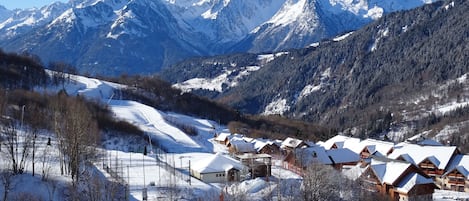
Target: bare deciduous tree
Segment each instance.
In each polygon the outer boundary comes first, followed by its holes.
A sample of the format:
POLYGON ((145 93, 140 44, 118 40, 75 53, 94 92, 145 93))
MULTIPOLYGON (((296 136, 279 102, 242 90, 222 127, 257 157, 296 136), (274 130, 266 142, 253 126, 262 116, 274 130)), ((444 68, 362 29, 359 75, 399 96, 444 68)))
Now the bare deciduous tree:
POLYGON ((57 136, 57 138, 62 160, 61 161, 61 168, 62 174, 67 171, 71 174, 74 184, 79 181, 80 171, 80 167, 84 161, 91 159, 95 156, 96 152, 95 147, 100 137, 99 136, 98 128, 96 122, 82 99, 74 99, 61 95, 59 95, 56 101, 52 105, 53 111, 54 130, 57 136))
POLYGON ((329 166, 323 165, 316 163, 312 163, 314 164, 309 165, 304 172, 302 185, 301 189, 302 199, 306 201, 315 200, 340 200, 340 187, 342 184, 342 178, 338 175, 341 174, 329 166))
POLYGON ((31 143, 30 135, 20 136, 18 135, 18 131, 16 125, 13 121, 6 121, 6 124, 1 127, 1 132, 4 139, 2 143, 5 148, 6 155, 11 162, 11 168, 14 174, 22 174, 24 171, 28 157, 30 153, 31 143))

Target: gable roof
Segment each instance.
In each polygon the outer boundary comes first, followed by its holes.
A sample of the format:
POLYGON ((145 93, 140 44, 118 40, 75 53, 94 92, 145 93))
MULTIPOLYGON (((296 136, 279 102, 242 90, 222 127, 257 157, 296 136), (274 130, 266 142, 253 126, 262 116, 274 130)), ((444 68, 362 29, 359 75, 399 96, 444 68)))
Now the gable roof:
POLYGON ((250 152, 254 152, 256 151, 253 144, 248 142, 245 142, 244 140, 242 141, 232 141, 231 144, 237 152, 246 153, 250 152))
POLYGON ((303 142, 302 140, 294 138, 288 137, 282 142, 281 147, 286 148, 284 147, 294 148, 298 148, 298 146, 300 146, 303 142))
POLYGON ((394 185, 398 178, 400 178, 405 172, 412 164, 405 162, 391 160, 387 161, 382 161, 374 159, 371 159, 371 162, 370 167, 375 174, 379 180, 381 184, 385 183, 390 185, 394 185))
POLYGON ((215 139, 215 141, 224 141, 229 138, 229 135, 230 137, 231 133, 220 133, 215 139))
POLYGON ((322 146, 326 149, 331 149, 334 144, 339 148, 348 148, 350 149, 354 144, 358 144, 360 141, 360 139, 341 135, 337 135, 320 144, 322 146))
POLYGON ((445 175, 453 171, 453 170, 457 170, 467 178, 465 179, 469 179, 469 155, 463 155, 460 154, 456 155, 448 166, 448 170, 445 174, 445 175))
POLYGON ((417 173, 411 173, 404 177, 402 180, 397 186, 396 190, 399 192, 405 193, 407 194, 414 186, 424 184, 434 184, 434 182, 431 178, 427 178, 417 173))
POLYGON ((341 149, 336 149, 326 150, 326 152, 332 161, 332 162, 336 164, 339 163, 344 163, 357 162, 360 160, 360 156, 354 152, 349 149, 345 148, 341 149))
POLYGON ((388 157, 392 159, 397 159, 400 157, 413 164, 418 166, 421 162, 427 159, 433 163, 440 169, 446 169, 453 155, 453 154, 457 153, 457 147, 453 146, 424 146, 413 144, 403 142, 397 145, 396 145, 394 150, 388 157))
POLYGON ((209 159, 205 160, 201 160, 194 163, 194 164, 191 168, 196 171, 200 173, 208 173, 225 172, 233 168, 239 170, 241 170, 245 167, 240 162, 227 156, 222 155, 221 153, 219 153, 212 155, 209 159))
POLYGON ((324 148, 320 146, 315 146, 313 147, 303 148, 295 150, 295 156, 298 161, 304 166, 314 163, 319 163, 328 165, 333 164, 333 163, 327 154, 324 148))
POLYGON ((254 139, 252 142, 254 145, 254 147, 258 152, 264 148, 265 146, 270 145, 276 146, 279 147, 277 143, 274 141, 269 139, 259 138, 258 139, 254 139))
POLYGON ((445 146, 439 142, 436 141, 431 139, 425 139, 421 141, 416 142, 418 143, 417 144, 421 145, 436 146, 445 146))
MULTIPOLYGON (((394 143, 390 142, 382 141, 368 138, 360 142, 360 144, 364 147, 367 147, 370 153, 372 154, 376 152, 378 152, 383 155, 385 156, 390 152, 392 151, 394 147, 394 143)), ((363 150, 365 148, 362 148, 362 149, 363 150)))
POLYGON ((422 135, 422 134, 418 134, 411 137, 406 140, 407 142, 420 145, 437 146, 445 146, 439 142, 432 139, 429 139, 422 135))

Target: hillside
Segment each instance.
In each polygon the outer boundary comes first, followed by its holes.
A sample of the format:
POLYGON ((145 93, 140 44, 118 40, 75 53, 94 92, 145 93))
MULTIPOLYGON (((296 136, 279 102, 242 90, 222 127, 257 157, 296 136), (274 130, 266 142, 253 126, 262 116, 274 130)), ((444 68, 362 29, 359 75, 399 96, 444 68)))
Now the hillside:
MULTIPOLYGON (((226 153, 228 148, 213 140, 216 133, 229 133, 231 128, 248 130, 251 125, 263 127, 248 131, 252 140, 263 134, 281 133, 278 137, 299 133, 314 132, 320 134, 318 127, 305 123, 280 118, 274 119, 265 119, 257 117, 245 117, 238 113, 235 120, 244 127, 227 127, 219 121, 230 121, 230 109, 189 94, 182 94, 177 90, 167 90, 170 85, 156 78, 146 77, 123 77, 119 79, 123 84, 82 76, 44 69, 42 65, 29 56, 0 52, 0 69, 4 72, 13 72, 11 79, 3 80, 0 86, 0 159, 5 162, 0 163, 0 196, 6 200, 142 200, 145 187, 149 199, 177 200, 192 199, 200 199, 217 200, 222 191, 221 187, 190 178, 187 168, 193 162, 199 162, 213 156, 215 152, 226 153), (216 111, 192 110, 188 110, 184 103, 212 109, 216 111), (212 115, 213 120, 199 117, 212 115), (183 114, 198 114, 199 118, 183 114), (180 113, 175 112, 174 108, 178 108, 180 113)), ((239 188, 254 196, 251 200, 261 200, 279 187, 271 188, 276 182, 257 179, 226 186, 234 189, 224 192, 226 197, 230 200, 241 192, 239 188)), ((300 185, 300 176, 276 166, 272 178, 285 180, 285 185, 300 185)), ((283 190, 282 196, 292 196, 299 193, 283 190)))
MULTIPOLYGON (((209 92, 210 96, 235 107, 242 111, 253 113, 280 114, 291 118, 302 119, 326 125, 334 125, 340 130, 348 128, 356 128, 350 131, 358 135, 379 135, 390 133, 395 129, 399 130, 397 138, 419 132, 431 130, 439 121, 430 121, 432 117, 447 119, 447 126, 454 125, 468 118, 463 111, 456 119, 451 111, 457 108, 466 106, 468 99, 466 74, 468 70, 468 46, 467 11, 469 3, 464 1, 439 2, 408 11, 391 13, 357 31, 329 40, 325 40, 300 50, 291 50, 278 56, 266 63, 260 63, 258 57, 249 55, 239 58, 255 58, 245 61, 232 61, 230 56, 224 61, 221 57, 188 61, 174 66, 162 75, 180 84, 186 81, 168 76, 174 72, 197 72, 197 66, 204 66, 200 68, 210 72, 214 69, 244 68, 243 64, 260 66, 258 70, 252 72, 235 86, 216 93, 209 92), (209 65, 214 59, 220 65, 209 65), (238 63, 242 65, 225 65, 238 63)), ((185 75, 185 77, 212 80, 221 74, 204 77, 194 73, 192 77, 185 75)), ((432 131, 435 135, 442 129, 440 125, 432 131)), ((456 135, 465 133, 461 129, 456 135)))

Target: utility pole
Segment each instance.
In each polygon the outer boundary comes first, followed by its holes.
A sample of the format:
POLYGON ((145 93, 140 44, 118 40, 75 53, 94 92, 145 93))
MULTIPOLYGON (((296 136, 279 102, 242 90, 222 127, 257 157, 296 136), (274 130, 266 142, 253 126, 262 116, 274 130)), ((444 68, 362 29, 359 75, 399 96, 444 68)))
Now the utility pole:
POLYGON ((130 187, 130 181, 129 177, 130 179, 129 172, 129 165, 127 165, 127 180, 126 191, 127 189, 126 194, 126 200, 129 201, 130 187))
POLYGON ((189 185, 191 185, 191 162, 189 159, 189 171, 188 169, 189 175, 189 185))
MULTIPOLYGON (((145 158, 145 155, 142 155, 143 159, 143 182, 144 182, 142 194, 142 200, 147 200, 147 191, 145 177, 145 166, 144 162, 145 158)), ((145 149, 146 151, 146 146, 145 149)))

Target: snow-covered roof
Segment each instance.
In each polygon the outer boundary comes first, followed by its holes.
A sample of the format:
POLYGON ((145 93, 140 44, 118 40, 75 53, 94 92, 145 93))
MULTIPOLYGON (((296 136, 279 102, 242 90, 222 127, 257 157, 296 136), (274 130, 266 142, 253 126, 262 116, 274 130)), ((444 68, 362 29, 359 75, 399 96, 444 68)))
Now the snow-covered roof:
POLYGON ((298 148, 298 146, 302 144, 303 142, 302 140, 294 138, 288 137, 282 142, 281 147, 298 148))
POLYGON ((410 163, 398 161, 391 160, 389 161, 383 161, 372 159, 371 162, 370 167, 378 178, 381 183, 382 184, 386 183, 387 184, 393 185, 396 181, 411 165, 410 163))
POLYGON ((303 148, 295 150, 295 155, 298 161, 301 161, 301 164, 305 165, 315 163, 319 163, 328 165, 333 164, 326 152, 326 151, 323 147, 319 146, 315 146, 313 147, 303 148))
POLYGON ((360 143, 363 147, 360 151, 365 147, 368 147, 369 152, 371 153, 378 152, 385 156, 389 153, 391 152, 394 147, 394 143, 390 142, 383 141, 372 139, 366 139, 360 142, 360 143))
POLYGON ((360 160, 360 156, 354 152, 349 149, 345 148, 341 149, 335 149, 327 150, 326 152, 330 158, 335 163, 342 163, 357 162, 360 160))
POLYGON ((456 155, 448 166, 448 168, 445 174, 447 174, 451 172, 456 169, 457 170, 467 178, 465 179, 469 179, 469 155, 464 155, 458 154, 460 155, 456 155))
POLYGON ((339 148, 348 148, 352 150, 353 148, 354 147, 358 145, 360 141, 360 139, 341 135, 337 135, 322 143, 321 146, 322 146, 326 149, 331 149, 334 144, 339 148))
POLYGON ((230 133, 221 133, 214 139, 217 141, 224 141, 232 134, 230 133))
POLYGON ((261 138, 256 138, 258 139, 254 139, 252 142, 254 145, 254 147, 258 152, 263 148, 268 145, 273 145, 278 146, 275 141, 269 139, 261 138))
POLYGON ((411 137, 406 140, 408 142, 420 145, 438 146, 444 146, 441 143, 432 139, 429 139, 425 137, 421 134, 417 134, 417 135, 411 137))
POLYGON ((422 184, 433 184, 434 182, 431 178, 427 178, 417 173, 411 173, 404 177, 402 181, 398 183, 396 190, 399 192, 405 193, 407 194, 414 186, 422 184))
POLYGON ((417 165, 427 159, 433 163, 440 169, 446 169, 453 155, 457 151, 457 147, 453 146, 423 146, 414 144, 406 143, 401 143, 396 145, 394 150, 388 157, 392 159, 397 159, 401 157, 405 160, 415 165, 417 165))
POLYGON ((432 139, 425 139, 416 143, 420 145, 436 146, 445 146, 439 142, 436 141, 432 139))
POLYGON ((237 134, 233 134, 235 135, 231 135, 227 138, 229 138, 229 144, 231 144, 231 145, 237 142, 246 142, 243 137, 244 136, 237 134))
POLYGON ((243 136, 245 137, 242 137, 244 141, 249 142, 253 142, 254 138, 243 136))
POLYGON ((232 141, 231 144, 237 152, 244 153, 256 152, 256 151, 253 144, 248 142, 242 141, 232 141))
POLYGON ((220 153, 218 153, 212 156, 208 159, 195 162, 191 169, 200 173, 210 173, 221 172, 225 172, 233 168, 239 170, 241 170, 245 167, 240 162, 228 156, 226 156, 220 153))

